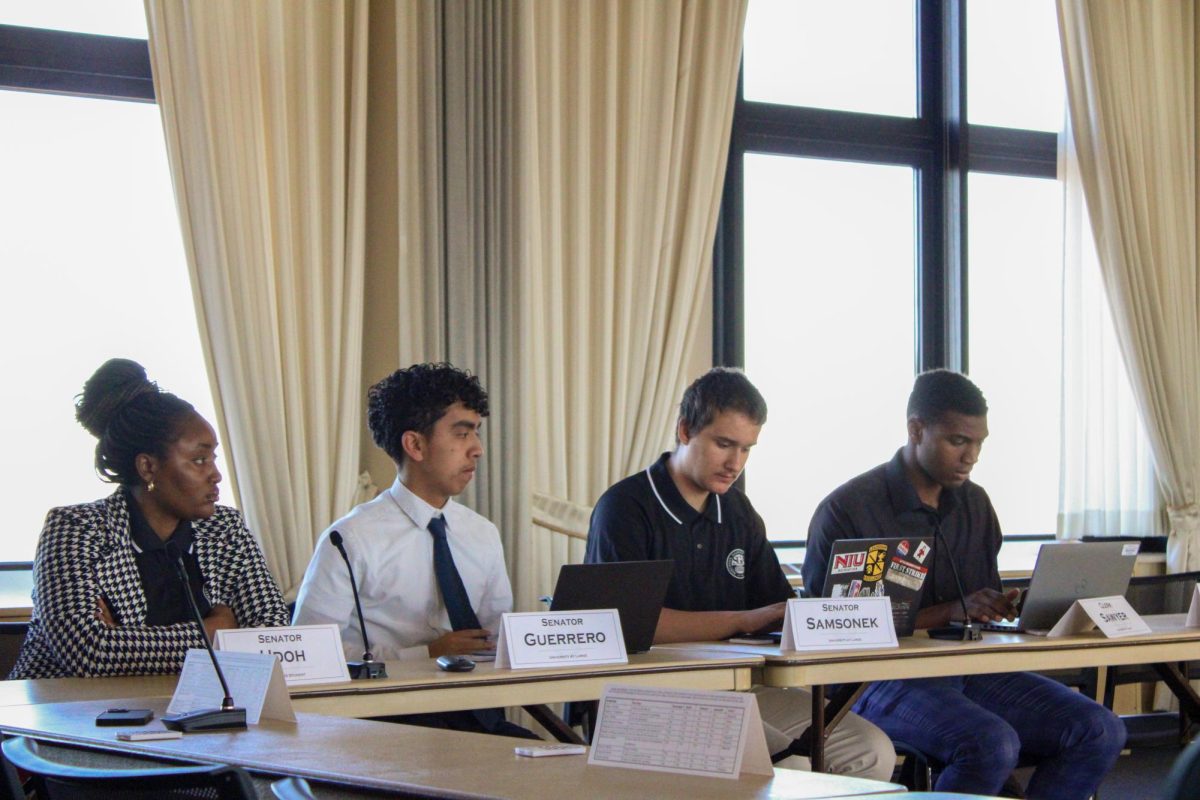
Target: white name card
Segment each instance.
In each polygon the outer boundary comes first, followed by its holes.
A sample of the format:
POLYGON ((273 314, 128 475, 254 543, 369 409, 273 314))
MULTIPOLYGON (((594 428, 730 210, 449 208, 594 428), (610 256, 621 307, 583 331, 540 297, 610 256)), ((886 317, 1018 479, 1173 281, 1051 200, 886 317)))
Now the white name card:
POLYGON ((346 681, 350 680, 338 626, 334 624, 319 625, 219 630, 215 642, 216 649, 229 652, 267 653, 276 657, 280 662, 286 684, 290 686, 346 681))
POLYGON ((511 613, 503 614, 496 650, 495 668, 517 669, 587 664, 624 664, 628 662, 618 611, 614 608, 603 610, 511 613))
POLYGON ((1097 626, 1108 639, 1147 633, 1151 633, 1151 629, 1123 596, 1106 597, 1077 600, 1049 632, 1047 637, 1057 637, 1086 632, 1097 626))
POLYGON ((1185 624, 1186 627, 1200 627, 1200 582, 1194 588, 1188 614, 1185 624))
POLYGON ((781 642, 781 650, 830 650, 899 647, 893 621, 890 598, 886 596, 877 597, 792 599, 787 602, 781 642))
POLYGON ((599 701, 599 712, 588 761, 589 765, 595 765, 734 779, 743 773, 770 776, 774 773, 755 696, 751 693, 647 688, 613 684, 606 686, 599 701))
MULTIPOLYGON (((245 708, 248 725, 255 725, 263 718, 294 722, 296 719, 277 658, 272 655, 256 653, 217 652, 216 656, 226 680, 235 706, 245 708)), ((178 683, 167 712, 173 714, 212 708, 220 708, 224 694, 207 651, 199 648, 188 650, 178 683)))

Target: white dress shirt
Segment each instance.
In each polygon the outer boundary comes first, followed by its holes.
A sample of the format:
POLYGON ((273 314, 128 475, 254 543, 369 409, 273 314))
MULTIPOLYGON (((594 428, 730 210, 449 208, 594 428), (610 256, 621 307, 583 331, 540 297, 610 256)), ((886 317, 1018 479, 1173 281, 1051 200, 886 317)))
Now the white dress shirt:
POLYGON ((512 610, 512 595, 498 530, 489 520, 451 499, 440 511, 416 496, 397 479, 389 489, 334 523, 319 539, 298 594, 294 625, 337 623, 348 660, 360 660, 364 650, 346 564, 329 539, 330 531, 339 531, 354 571, 372 652, 378 661, 429 658, 427 644, 452 630, 433 569, 433 539, 427 527, 432 518, 441 513, 447 521, 449 547, 481 626, 497 634, 501 614, 512 610))

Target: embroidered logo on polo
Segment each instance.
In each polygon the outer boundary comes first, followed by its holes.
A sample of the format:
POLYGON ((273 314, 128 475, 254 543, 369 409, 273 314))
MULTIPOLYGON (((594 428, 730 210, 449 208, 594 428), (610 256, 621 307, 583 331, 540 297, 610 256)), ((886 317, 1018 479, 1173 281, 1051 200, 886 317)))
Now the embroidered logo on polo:
POLYGON ((739 548, 731 551, 728 555, 726 561, 726 568, 730 575, 736 579, 740 580, 744 579, 745 571, 745 555, 743 550, 739 548))

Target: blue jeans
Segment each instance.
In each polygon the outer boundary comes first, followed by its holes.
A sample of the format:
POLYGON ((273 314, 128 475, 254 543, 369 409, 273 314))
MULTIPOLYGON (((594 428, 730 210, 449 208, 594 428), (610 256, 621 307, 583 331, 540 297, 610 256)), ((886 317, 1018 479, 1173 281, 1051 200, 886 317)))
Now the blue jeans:
POLYGON ((867 689, 853 710, 883 729, 892 739, 902 741, 946 765, 936 782, 935 790, 996 795, 1023 755, 1039 763, 1027 789, 1028 798, 1085 799, 1091 795, 1117 759, 1127 737, 1123 723, 1108 709, 1070 688, 1032 672, 877 682, 867 689))

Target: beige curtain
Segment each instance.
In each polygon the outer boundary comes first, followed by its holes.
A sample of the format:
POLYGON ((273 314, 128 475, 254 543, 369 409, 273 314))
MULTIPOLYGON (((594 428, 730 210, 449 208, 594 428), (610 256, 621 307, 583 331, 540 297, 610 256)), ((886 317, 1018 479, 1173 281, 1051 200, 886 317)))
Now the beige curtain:
POLYGON ((316 535, 350 505, 358 489, 361 390, 367 38, 366 1, 349 0, 299 3, 276 0, 146 0, 152 64, 210 378, 215 390, 227 475, 237 486, 243 509, 282 588, 294 592, 308 563, 316 535))
MULTIPOLYGON (((364 387, 396 368, 420 361, 447 360, 478 375, 489 393, 492 413, 483 430, 486 452, 475 480, 458 500, 492 520, 500 529, 510 572, 519 577, 530 515, 528 451, 529 412, 521 393, 526 369, 523 280, 516 248, 513 129, 511 4, 482 1, 377 0, 371 4, 370 106, 368 116, 368 188, 364 387)), ((373 477, 381 485, 394 479, 394 467, 364 432, 364 452, 373 477)))
MULTIPOLYGON (((538 494, 587 506, 612 482, 644 467, 673 441, 673 424, 693 349, 706 343, 711 332, 704 326, 714 236, 726 162, 746 2, 597 0, 580 3, 517 3, 516 29, 520 255, 529 294, 531 381, 522 399, 532 407, 532 487, 538 494)), ((560 564, 582 559, 583 543, 536 526, 531 535, 515 590, 522 604, 551 589, 560 564)))
POLYGON ((1169 512, 1168 567, 1173 571, 1200 569, 1200 328, 1197 271, 1197 121, 1196 117, 1197 21, 1195 0, 1108 2, 1058 0, 1070 110, 1086 199, 1093 222, 1104 282, 1112 307, 1117 335, 1152 446, 1159 479, 1169 512))

